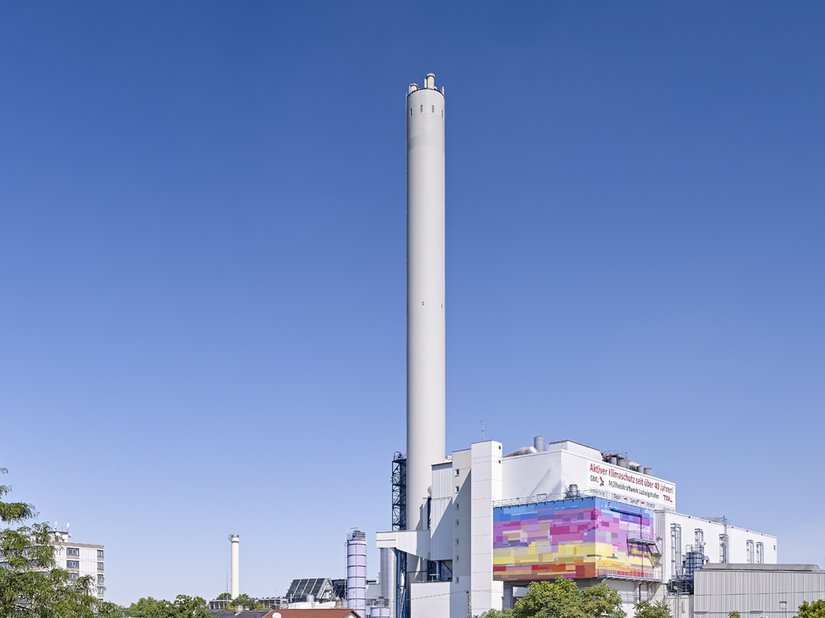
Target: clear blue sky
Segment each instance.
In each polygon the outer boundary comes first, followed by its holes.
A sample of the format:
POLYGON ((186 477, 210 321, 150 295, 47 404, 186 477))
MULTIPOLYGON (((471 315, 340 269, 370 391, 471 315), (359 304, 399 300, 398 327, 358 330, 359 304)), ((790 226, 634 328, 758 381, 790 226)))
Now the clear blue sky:
POLYGON ((5 2, 0 9, 0 401, 3 435, 0 459, 16 497, 36 504, 43 519, 70 522, 76 540, 106 544, 108 598, 125 604, 141 596, 215 595, 226 589, 230 532, 241 534, 242 589, 252 594, 283 594, 292 577, 345 576, 344 534, 355 525, 373 532, 390 527, 390 455, 405 445, 405 86, 433 70, 447 93, 448 314, 448 449, 462 448, 485 434, 515 449, 537 433, 624 451, 678 485, 679 511, 700 515, 727 515, 735 524, 778 534, 781 560, 825 563, 821 451, 825 432, 825 5, 818 2, 572 3, 198 2, 20 2, 5 2))

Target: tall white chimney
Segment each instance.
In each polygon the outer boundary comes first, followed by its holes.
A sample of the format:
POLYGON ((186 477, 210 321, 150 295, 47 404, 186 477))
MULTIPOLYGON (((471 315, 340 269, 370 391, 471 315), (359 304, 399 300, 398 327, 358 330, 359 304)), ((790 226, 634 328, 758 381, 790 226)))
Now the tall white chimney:
POLYGON ((234 599, 240 595, 239 578, 239 534, 231 534, 229 538, 231 545, 231 598, 234 599))
MULTIPOLYGON (((445 96, 436 87, 434 74, 427 74, 422 85, 410 84, 406 101, 407 133, 407 411, 406 526, 408 530, 424 530, 427 526, 426 500, 431 482, 431 465, 444 460, 445 454, 445 96)), ((416 565, 407 563, 410 572, 419 570, 416 565)))

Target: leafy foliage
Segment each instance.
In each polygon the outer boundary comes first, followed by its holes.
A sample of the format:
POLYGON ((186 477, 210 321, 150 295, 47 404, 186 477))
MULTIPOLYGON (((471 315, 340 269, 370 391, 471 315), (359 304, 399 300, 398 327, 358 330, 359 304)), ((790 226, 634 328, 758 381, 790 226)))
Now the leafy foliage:
POLYGON ((512 618, 513 614, 513 609, 489 609, 482 614, 478 614, 472 618, 512 618))
MULTIPOLYGON (((550 616, 554 618, 625 618, 625 613, 621 608, 621 599, 617 591, 602 583, 587 588, 579 589, 573 581, 563 578, 557 580, 531 583, 525 596, 518 600, 512 610, 506 609, 502 611, 490 610, 477 618, 546 618, 550 616)), ((661 618, 658 616, 648 616, 647 618, 661 618)))
POLYGON ((240 594, 239 596, 232 600, 231 604, 227 606, 227 609, 232 610, 239 609, 242 607, 248 609, 264 609, 264 606, 255 599, 246 594, 240 594))
POLYGON ((130 618, 212 618, 207 610, 208 604, 202 597, 191 597, 184 595, 178 595, 174 601, 158 600, 151 597, 142 598, 127 608, 126 613, 130 618))
MULTIPOLYGON (((113 618, 120 615, 118 606, 98 600, 91 592, 95 584, 89 576, 72 580, 69 572, 56 566, 53 533, 46 524, 24 525, 26 521, 34 518, 36 514, 33 505, 3 500, 11 489, 5 485, 0 485, 0 521, 5 525, 0 531, 0 558, 5 565, 0 571, 0 616, 7 618, 61 618, 68 616, 79 618, 113 618)), ((6 469, 0 468, 0 474, 6 473, 6 469)))
POLYGON ((635 618, 671 618, 671 613, 669 608, 665 602, 661 601, 652 603, 648 601, 644 601, 634 605, 635 613, 635 618))
POLYGON ((825 600, 818 600, 810 603, 806 601, 801 604, 795 618, 825 618, 825 600))
POLYGON ((502 610, 496 610, 492 609, 488 611, 474 617, 475 618, 512 618, 512 610, 507 608, 502 610))

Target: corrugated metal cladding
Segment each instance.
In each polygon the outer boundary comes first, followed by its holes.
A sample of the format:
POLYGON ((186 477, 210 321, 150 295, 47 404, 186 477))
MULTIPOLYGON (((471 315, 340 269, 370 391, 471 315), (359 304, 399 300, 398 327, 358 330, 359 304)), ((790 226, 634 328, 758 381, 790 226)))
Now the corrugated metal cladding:
POLYGON ((743 617, 749 613, 780 618, 792 618, 803 601, 812 601, 825 598, 825 571, 785 571, 711 570, 696 571, 695 579, 694 612, 695 616, 720 617, 727 618, 730 612, 739 612, 743 617))

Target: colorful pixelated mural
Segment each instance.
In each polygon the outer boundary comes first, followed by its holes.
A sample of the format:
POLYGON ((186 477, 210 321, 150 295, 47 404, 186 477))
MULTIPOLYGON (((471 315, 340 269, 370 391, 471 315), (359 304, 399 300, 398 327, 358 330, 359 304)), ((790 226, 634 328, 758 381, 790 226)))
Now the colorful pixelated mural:
POLYGON ((580 498, 538 503, 496 507, 494 511, 494 579, 505 581, 531 581, 564 577, 577 579, 608 577, 643 579, 654 579, 653 513, 646 509, 594 497, 580 498))

